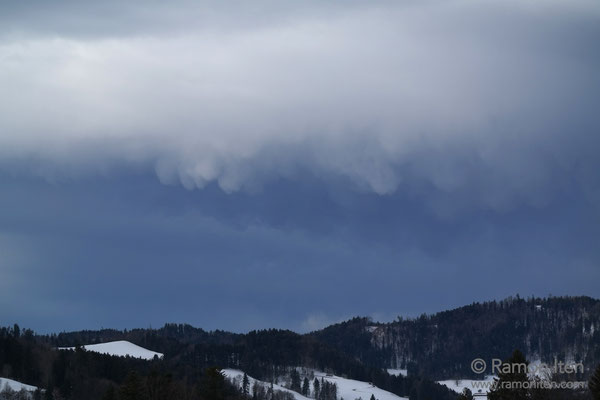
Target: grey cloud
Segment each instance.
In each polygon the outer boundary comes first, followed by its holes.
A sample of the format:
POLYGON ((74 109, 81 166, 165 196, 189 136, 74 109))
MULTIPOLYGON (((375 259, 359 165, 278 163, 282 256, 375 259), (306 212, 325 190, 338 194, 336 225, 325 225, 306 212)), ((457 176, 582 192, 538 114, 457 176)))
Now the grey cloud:
POLYGON ((235 0, 227 2, 179 0, 168 3, 153 0, 147 1, 132 0, 125 3, 120 1, 110 0, 101 3, 66 0, 55 1, 51 4, 42 0, 28 0, 4 5, 0 16, 0 34, 7 36, 52 36, 91 39, 137 36, 169 35, 190 31, 235 31, 260 28, 288 23, 293 20, 310 17, 325 17, 351 10, 365 8, 365 5, 357 1, 334 1, 325 3, 313 0, 301 2, 284 2, 265 0, 250 2, 235 0))
MULTIPOLYGON (((62 175, 104 172, 119 164, 154 168, 161 182, 201 188, 216 180, 225 191, 260 188, 266 181, 308 170, 320 176, 349 178, 358 188, 386 195, 399 189, 418 191, 419 181, 429 184, 461 206, 461 197, 476 199, 480 206, 501 210, 523 201, 535 204, 565 188, 555 176, 575 177, 592 193, 598 193, 595 156, 600 122, 595 111, 600 101, 600 55, 595 44, 600 36, 600 6, 584 0, 567 4, 550 1, 537 5, 510 2, 478 4, 469 2, 379 3, 370 7, 305 8, 322 11, 327 18, 308 11, 292 18, 294 10, 259 3, 281 16, 275 23, 240 26, 238 30, 218 29, 207 31, 187 23, 183 32, 133 36, 100 35, 93 39, 67 34, 5 37, 0 46, 0 81, 7 95, 2 103, 0 157, 7 163, 22 162, 55 180, 62 175)), ((137 17, 165 13, 164 6, 157 3, 144 8, 128 5, 121 18, 135 26, 137 17)), ((93 8, 64 3, 62 10, 92 15, 93 8)), ((224 13, 222 9, 201 5, 198 11, 224 13)), ((12 12, 36 15, 34 6, 12 12)), ((172 9, 177 19, 186 7, 172 9)), ((428 202, 450 204, 434 197, 428 202)))

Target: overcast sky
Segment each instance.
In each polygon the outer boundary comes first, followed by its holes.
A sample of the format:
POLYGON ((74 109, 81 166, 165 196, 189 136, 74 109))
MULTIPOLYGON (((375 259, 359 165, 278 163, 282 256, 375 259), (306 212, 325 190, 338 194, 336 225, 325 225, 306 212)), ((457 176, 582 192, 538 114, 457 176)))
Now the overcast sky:
POLYGON ((43 332, 78 329, 156 327, 168 322, 185 322, 208 329, 246 330, 273 327, 307 331, 360 314, 384 321, 512 295, 600 295, 600 4, 597 0, 347 1, 116 2, 42 1, 3 2, 0 11, 0 326, 15 323, 43 332))

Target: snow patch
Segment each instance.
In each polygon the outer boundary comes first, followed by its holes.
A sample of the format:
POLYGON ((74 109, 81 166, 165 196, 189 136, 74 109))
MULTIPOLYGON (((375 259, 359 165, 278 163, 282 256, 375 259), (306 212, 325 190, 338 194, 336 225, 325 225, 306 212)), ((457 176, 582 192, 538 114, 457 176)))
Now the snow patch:
MULTIPOLYGON (((163 358, 163 354, 146 349, 127 341, 116 341, 112 342, 80 346, 85 350, 115 356, 119 356, 123 357, 128 356, 142 359, 151 360, 156 356, 159 358, 163 358)), ((58 350, 74 350, 76 347, 62 347, 58 350)))
POLYGON ((315 373, 315 377, 322 378, 328 382, 337 384, 338 392, 337 390, 338 397, 342 397, 346 400, 354 400, 360 398, 363 400, 369 400, 372 394, 377 400, 408 400, 408 398, 401 397, 397 395, 379 388, 370 383, 345 378, 316 371, 315 373))
MULTIPOLYGON (((490 375, 486 376, 484 380, 460 379, 453 379, 449 380, 439 381, 436 383, 443 385, 457 393, 462 393, 465 388, 467 388, 474 394, 478 394, 488 393, 490 388, 488 384, 494 381, 495 376, 490 375)), ((484 396, 477 396, 478 399, 484 399, 484 396)))
POLYGON ((406 377, 407 375, 407 369, 387 369, 388 374, 395 376, 402 376, 406 377))
POLYGON ((38 388, 34 386, 25 384, 11 379, 5 378, 1 378, 0 376, 0 391, 4 390, 5 388, 9 388, 13 390, 14 391, 20 391, 23 389, 27 391, 36 391, 38 388))

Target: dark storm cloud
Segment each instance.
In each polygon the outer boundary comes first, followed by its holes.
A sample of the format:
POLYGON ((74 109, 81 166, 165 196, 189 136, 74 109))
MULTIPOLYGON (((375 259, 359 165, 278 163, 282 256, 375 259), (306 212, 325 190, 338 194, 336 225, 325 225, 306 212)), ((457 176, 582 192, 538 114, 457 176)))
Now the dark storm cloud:
POLYGON ((532 3, 520 1, 341 2, 248 2, 211 4, 199 2, 21 2, 2 6, 0 29, 0 180, 1 320, 21 320, 42 329, 187 321, 210 327, 238 329, 266 326, 284 326, 305 329, 360 313, 391 317, 398 313, 412 314, 509 294, 600 294, 597 290, 600 188, 600 119, 597 111, 600 104, 600 8, 596 1, 543 1, 532 3))
POLYGON ((240 193, 226 194, 213 184, 199 192, 159 185, 151 176, 129 174, 107 179, 85 179, 57 185, 38 179, 2 176, 1 182, 6 194, 0 201, 3 253, 3 278, 0 303, 5 324, 14 321, 43 330, 73 329, 106 326, 156 326, 168 321, 184 321, 209 328, 241 330, 271 326, 303 330, 358 314, 390 319, 399 314, 408 315, 511 294, 583 293, 597 296, 599 220, 590 218, 589 205, 568 195, 541 208, 516 210, 499 216, 488 212, 476 212, 454 221, 442 220, 424 210, 419 201, 399 194, 388 197, 342 190, 332 193, 330 187, 305 176, 304 183, 282 181, 256 194, 240 193))

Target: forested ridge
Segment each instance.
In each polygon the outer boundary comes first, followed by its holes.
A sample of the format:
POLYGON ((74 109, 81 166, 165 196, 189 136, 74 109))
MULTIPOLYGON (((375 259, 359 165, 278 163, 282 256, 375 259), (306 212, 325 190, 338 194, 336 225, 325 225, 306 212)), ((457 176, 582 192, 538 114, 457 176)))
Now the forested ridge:
POLYGON ((470 369, 470 363, 475 358, 489 360, 505 356, 520 348, 530 361, 537 360, 550 364, 555 360, 584 362, 587 374, 600 363, 600 301, 589 297, 576 297, 522 298, 516 296, 500 301, 477 303, 451 310, 411 319, 400 318, 392 323, 376 323, 367 318, 357 318, 331 326, 312 334, 318 339, 345 352, 353 354, 365 364, 388 368, 407 368, 415 373, 438 379, 448 379, 454 377, 476 377, 470 369))
MULTIPOLYGON (((530 358, 533 354, 544 361, 555 356, 585 361, 587 371, 578 378, 587 379, 600 359, 600 301, 585 297, 570 298, 526 299, 516 297, 497 302, 479 303, 449 311, 386 323, 376 323, 367 318, 356 318, 305 335, 286 330, 267 329, 241 334, 222 331, 208 331, 185 324, 169 324, 157 329, 80 331, 47 335, 40 335, 16 325, 0 329, 0 376, 9 378, 45 389, 38 397, 50 400, 85 399, 205 399, 244 399, 252 396, 231 385, 218 374, 218 368, 235 368, 265 382, 274 382, 293 375, 296 367, 303 367, 371 383, 383 389, 412 400, 431 399, 454 399, 457 395, 432 381, 470 375, 470 361, 475 357, 507 357, 516 348, 520 349, 530 358), (115 357, 82 350, 80 345, 126 340, 165 355, 163 359, 144 360, 127 357, 115 357), (385 368, 408 368, 408 377, 388 375, 385 368), (60 351, 56 347, 76 347, 76 351, 60 351)), ((264 392, 258 391, 257 396, 272 396, 265 400, 278 400, 266 388, 264 392)))
MULTIPOLYGON (((254 331, 244 335, 238 335, 225 332, 208 332, 185 325, 169 324, 157 330, 105 331, 87 331, 49 335, 35 335, 29 330, 22 332, 18 326, 0 329, 0 361, 3 366, 4 376, 46 389, 44 399, 117 399, 121 400, 153 398, 160 399, 242 399, 245 395, 215 374, 215 368, 235 368, 243 370, 254 377, 267 382, 273 382, 291 374, 295 366, 303 366, 371 382, 382 389, 417 400, 427 398, 452 399, 456 396, 444 387, 422 377, 394 377, 379 368, 367 366, 354 358, 324 344, 310 336, 283 330, 270 330, 254 331), (78 345, 100 341, 127 340, 163 353, 164 359, 143 360, 127 357, 115 357, 83 350, 78 345), (56 350, 64 346, 76 346, 75 351, 56 350), (148 397, 151 391, 158 397, 148 397)), ((271 395, 267 400, 278 400, 271 395)))

